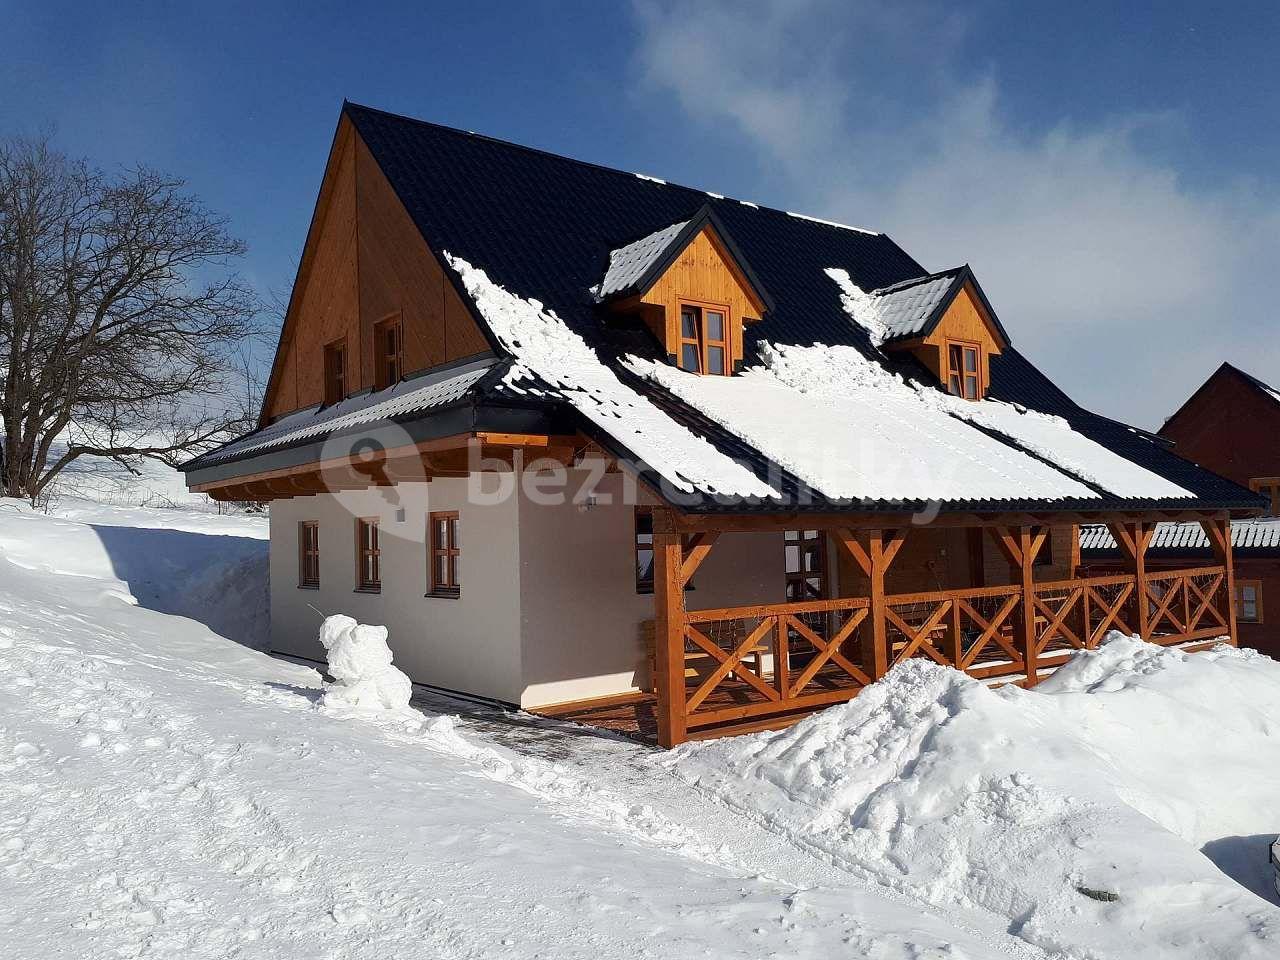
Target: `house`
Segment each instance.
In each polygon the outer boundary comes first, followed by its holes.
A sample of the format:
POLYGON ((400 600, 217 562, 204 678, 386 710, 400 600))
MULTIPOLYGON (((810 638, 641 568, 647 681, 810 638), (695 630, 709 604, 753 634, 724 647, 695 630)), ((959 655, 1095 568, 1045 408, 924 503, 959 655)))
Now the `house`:
POLYGON ((188 486, 220 499, 270 501, 273 647, 319 660, 319 616, 337 611, 389 627, 397 663, 416 681, 520 707, 650 733, 663 744, 786 723, 809 711, 851 698, 901 660, 921 655, 991 681, 1032 684, 1115 627, 1190 649, 1233 635, 1230 522, 1259 512, 1258 495, 1185 461, 1145 434, 1080 408, 1024 357, 969 267, 930 273, 886 235, 733 199, 347 103, 339 120, 256 430, 187 464, 188 486), (1213 564, 1155 575, 1144 569, 1144 547, 1159 520, 1199 523, 1218 552, 1213 564), (1078 577, 1077 527, 1105 522, 1128 550, 1126 572, 1089 581, 1078 577), (1187 597, 1191 614, 1175 616, 1163 597, 1187 597))
MULTIPOLYGON (((1232 529, 1237 617, 1240 643, 1280 658, 1280 624, 1274 614, 1269 624, 1265 616, 1265 597, 1280 598, 1280 391, 1225 361, 1167 420, 1158 433, 1179 454, 1264 496, 1267 516, 1234 524, 1232 529)), ((1160 523, 1149 546, 1149 565, 1157 570, 1213 562, 1212 549, 1197 525, 1160 523)), ((1119 554, 1107 528, 1097 526, 1081 530, 1081 558, 1091 571, 1105 572, 1117 570, 1119 554)))

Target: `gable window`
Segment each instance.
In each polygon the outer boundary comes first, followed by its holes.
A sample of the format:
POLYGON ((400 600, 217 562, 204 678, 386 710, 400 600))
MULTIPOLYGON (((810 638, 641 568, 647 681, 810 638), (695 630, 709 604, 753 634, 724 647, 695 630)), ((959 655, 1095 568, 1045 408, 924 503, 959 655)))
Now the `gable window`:
POLYGON ((1262 585, 1260 580, 1237 580, 1235 584, 1237 611, 1237 619, 1241 622, 1263 624, 1263 612, 1262 585))
POLYGON ((1280 478, 1254 478, 1249 481, 1250 489, 1267 497, 1271 503, 1267 515, 1280 517, 1280 478))
POLYGON ((729 343, 728 308, 720 305, 682 303, 680 309, 680 326, 677 358, 679 367, 689 372, 725 375, 729 373, 730 358, 729 343))
POLYGON ((459 561, 460 555, 459 514, 455 511, 429 513, 429 537, 430 595, 442 597, 458 597, 460 593, 459 561))
POLYGON ((981 395, 980 371, 981 349, 979 344, 960 341, 947 341, 947 389, 952 394, 970 400, 978 400, 981 395))
POLYGON ((376 388, 380 390, 398 383, 402 376, 402 325, 398 316, 378 323, 374 331, 375 382, 376 388))
POLYGON ((356 523, 357 545, 357 589, 366 592, 379 592, 381 586, 380 573, 379 524, 378 518, 357 518, 356 523))
POLYGON ((318 521, 304 521, 299 523, 299 564, 298 587, 308 589, 318 589, 320 577, 319 568, 319 556, 318 521))
POLYGON ((345 375, 346 359, 345 340, 338 340, 324 346, 324 404, 329 405, 342 401, 346 394, 346 382, 345 375))

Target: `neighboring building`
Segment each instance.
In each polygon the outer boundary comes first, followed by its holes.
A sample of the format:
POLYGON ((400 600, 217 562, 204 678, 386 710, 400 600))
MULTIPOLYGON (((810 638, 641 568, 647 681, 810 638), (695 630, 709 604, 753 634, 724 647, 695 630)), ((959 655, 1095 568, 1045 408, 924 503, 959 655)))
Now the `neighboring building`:
POLYGON ((967 266, 930 274, 885 234, 845 227, 348 104, 338 125, 256 431, 186 465, 188 484, 217 498, 271 501, 272 646, 317 660, 319 614, 341 612, 389 627, 397 663, 417 681, 515 705, 651 732, 663 743, 788 722, 807 711, 849 698, 901 660, 922 655, 994 682, 1032 683, 1115 627, 1190 649, 1232 634, 1230 519, 1258 513, 1257 495, 1178 458, 1149 436, 1081 409, 1021 355, 967 266), (1142 559, 1156 520, 1198 522, 1220 552, 1209 568, 1148 582, 1142 559), (1104 521, 1130 549, 1129 572, 1094 582, 1078 579, 1077 526, 1104 521), (1193 614, 1175 620, 1137 600, 1194 595, 1193 614))
MULTIPOLYGON (((1241 643, 1280 658, 1280 617, 1274 609, 1271 622, 1266 621, 1266 597, 1280 598, 1280 518, 1280 494, 1280 393, 1266 383, 1225 362, 1169 417, 1159 432, 1176 453, 1261 494, 1267 500, 1269 517, 1237 524, 1231 531, 1235 561, 1237 613, 1241 643)), ((1160 524, 1149 549, 1150 566, 1161 569, 1213 561, 1213 552, 1198 525, 1160 524)), ((1118 554, 1115 543, 1105 528, 1082 529, 1081 557, 1092 572, 1116 569, 1118 554)))

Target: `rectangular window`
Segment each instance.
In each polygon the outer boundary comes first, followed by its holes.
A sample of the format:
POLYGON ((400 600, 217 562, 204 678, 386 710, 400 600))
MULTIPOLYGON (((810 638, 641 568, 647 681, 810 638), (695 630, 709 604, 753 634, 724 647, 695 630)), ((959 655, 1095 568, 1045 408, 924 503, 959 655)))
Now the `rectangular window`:
MULTIPOLYGON (((636 506, 634 512, 634 549, 636 592, 640 594, 650 594, 654 592, 654 576, 655 562, 652 508, 647 506, 636 506)), ((693 578, 684 586, 687 592, 695 589, 693 578)))
POLYGON ((1267 497, 1270 504, 1268 511, 1269 516, 1280 516, 1280 478, 1254 478, 1249 481, 1250 489, 1267 497))
POLYGON ((381 586, 380 573, 379 524, 378 518, 357 518, 356 523, 357 547, 357 590, 369 592, 379 592, 381 586))
POLYGON ((709 304, 697 305, 681 304, 679 339, 677 357, 679 367, 689 372, 728 376, 731 372, 731 355, 729 339, 729 315, 727 307, 709 304))
POLYGON ((981 395, 980 361, 981 357, 981 348, 979 344, 951 341, 947 342, 947 389, 952 394, 970 400, 978 400, 981 395))
POLYGON ((444 597, 456 597, 460 595, 460 579, 459 562, 460 558, 459 515, 456 511, 429 513, 429 543, 430 595, 444 597))
POLYGON ((800 602, 826 598, 826 541, 823 532, 815 530, 789 530, 784 532, 784 567, 786 579, 786 602, 800 602))
POLYGON ((646 594, 653 593, 654 583, 653 517, 650 508, 639 507, 635 508, 635 572, 637 593, 646 594))
POLYGON ((375 377, 376 389, 384 389, 399 382, 402 376, 402 328, 400 319, 398 317, 377 323, 374 333, 375 344, 374 353, 376 366, 375 377))
POLYGON ((324 346, 324 404, 329 405, 342 401, 346 394, 346 385, 345 374, 346 358, 345 341, 339 340, 324 346))
POLYGON ((299 522, 299 564, 298 587, 309 589, 318 589, 320 577, 319 568, 319 555, 318 522, 314 521, 299 522))
POLYGON ((1241 622, 1263 624, 1263 608, 1262 585, 1260 580, 1237 580, 1235 585, 1237 606, 1237 619, 1241 622))

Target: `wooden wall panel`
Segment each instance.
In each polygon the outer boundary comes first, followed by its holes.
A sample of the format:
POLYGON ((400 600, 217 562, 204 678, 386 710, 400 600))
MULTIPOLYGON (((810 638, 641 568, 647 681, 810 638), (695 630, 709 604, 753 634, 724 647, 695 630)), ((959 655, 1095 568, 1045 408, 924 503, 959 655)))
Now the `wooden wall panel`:
POLYGON ((348 354, 348 378, 353 376, 359 353, 359 312, 357 280, 355 133, 346 118, 340 123, 298 275, 297 284, 285 322, 284 343, 265 407, 270 418, 323 401, 323 345, 345 337, 348 354))
POLYGON ((285 326, 285 334, 265 406, 268 419, 323 401, 323 347, 339 337, 347 340, 347 389, 352 392, 375 386, 373 330, 377 322, 399 313, 404 327, 404 374, 412 374, 451 361, 488 352, 490 345, 358 134, 345 117, 340 123, 285 326))
MULTIPOLYGON (((1217 372, 1180 412, 1160 429, 1160 435, 1174 442, 1176 453, 1242 485, 1247 485, 1251 478, 1280 476, 1280 406, 1227 368, 1217 372)), ((1280 617, 1280 602, 1276 608, 1280 617)))
POLYGON ((914 351, 938 377, 940 381, 944 381, 945 344, 948 339, 963 340, 979 343, 983 347, 982 378, 984 392, 990 381, 988 357, 993 354, 998 355, 1002 352, 1002 347, 970 283, 966 282, 951 304, 933 332, 921 341, 921 346, 914 351))
MULTIPOLYGON (((663 329, 655 329, 654 333, 667 345, 668 353, 674 353, 678 339, 679 305, 682 298, 728 305, 732 319, 730 327, 732 333, 731 352, 735 361, 742 357, 742 321, 753 322, 761 317, 763 307, 751 292, 749 286, 731 257, 709 227, 703 229, 641 299, 642 304, 662 308, 665 323, 663 329)), ((657 317, 657 313, 646 313, 647 317, 657 317)))

